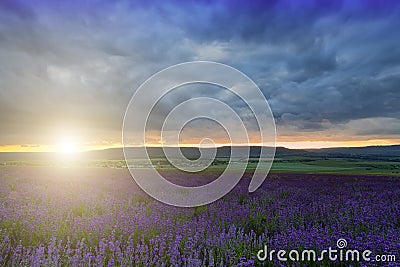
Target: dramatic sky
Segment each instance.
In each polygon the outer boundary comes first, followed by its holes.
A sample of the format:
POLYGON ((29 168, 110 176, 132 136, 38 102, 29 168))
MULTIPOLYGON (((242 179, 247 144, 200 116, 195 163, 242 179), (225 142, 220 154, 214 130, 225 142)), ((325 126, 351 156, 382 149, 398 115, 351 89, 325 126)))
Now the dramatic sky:
POLYGON ((120 146, 122 122, 126 107, 136 88, 152 74, 170 65, 193 60, 209 60, 228 64, 242 71, 256 82, 268 100, 275 118, 278 144, 289 147, 317 147, 400 143, 400 5, 393 1, 350 0, 346 1, 289 0, 284 1, 34 1, 0 0, 0 151, 34 151, 53 150, 64 140, 71 140, 84 149, 120 146))

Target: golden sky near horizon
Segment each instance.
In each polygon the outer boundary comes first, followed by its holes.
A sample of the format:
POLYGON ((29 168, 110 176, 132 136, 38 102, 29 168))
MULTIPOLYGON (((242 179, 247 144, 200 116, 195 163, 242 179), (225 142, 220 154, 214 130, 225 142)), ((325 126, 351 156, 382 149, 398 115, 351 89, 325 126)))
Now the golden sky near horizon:
MULTIPOLYGON (((68 143, 58 143, 60 144, 48 145, 10 145, 0 146, 0 152, 59 152, 63 153, 65 152, 70 153, 77 152, 81 152, 93 150, 98 150, 122 147, 122 143, 118 143, 107 145, 91 145, 68 143)), ((352 141, 284 141, 275 143, 277 147, 284 147, 292 149, 322 148, 337 147, 358 147, 380 145, 395 145, 400 144, 400 139, 386 140, 381 140, 352 141)), ((196 147, 200 145, 197 143, 187 143, 180 146, 189 147, 196 147)), ((160 146, 159 142, 152 144, 147 144, 147 146, 160 146)), ((221 143, 218 146, 230 145, 226 143, 221 143)), ((258 143, 251 143, 248 145, 261 145, 258 143)))

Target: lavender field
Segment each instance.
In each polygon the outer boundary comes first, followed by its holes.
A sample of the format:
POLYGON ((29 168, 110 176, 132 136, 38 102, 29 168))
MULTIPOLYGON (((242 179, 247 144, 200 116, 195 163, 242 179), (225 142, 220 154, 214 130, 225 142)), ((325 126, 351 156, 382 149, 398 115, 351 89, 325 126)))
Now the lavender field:
MULTIPOLYGON (((314 249, 319 250, 335 247, 338 238, 346 238, 349 248, 373 251, 373 255, 380 254, 395 254, 397 260, 400 247, 400 179, 395 177, 350 176, 319 174, 270 174, 260 190, 250 194, 246 192, 249 180, 246 176, 235 189, 222 199, 207 206, 195 208, 176 208, 158 202, 145 195, 135 184, 126 169, 83 168, 2 167, 0 173, 0 264, 6 266, 234 266, 331 266, 335 265, 370 266, 398 266, 398 263, 361 262, 343 263, 325 260, 320 262, 280 262, 276 260, 261 262, 257 259, 257 252, 266 245, 272 249, 314 249)), ((178 174, 168 173, 170 178, 179 180, 178 174)))

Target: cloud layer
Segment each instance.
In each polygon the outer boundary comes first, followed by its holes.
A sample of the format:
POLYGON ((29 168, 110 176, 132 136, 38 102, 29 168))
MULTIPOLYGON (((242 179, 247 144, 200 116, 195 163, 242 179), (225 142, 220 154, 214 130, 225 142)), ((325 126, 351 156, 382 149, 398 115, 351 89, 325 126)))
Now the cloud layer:
MULTIPOLYGON (((342 140, 395 139, 399 137, 400 109, 400 36, 398 32, 400 25, 400 5, 395 1, 280 1, 172 1, 66 1, 62 2, 46 1, 16 1, 6 0, 0 2, 0 145, 25 144, 47 144, 52 136, 71 130, 85 142, 119 142, 124 111, 135 89, 152 74, 170 65, 190 60, 213 60, 232 65, 250 76, 259 86, 269 101, 278 126, 278 138, 287 141, 296 134, 304 139, 335 140, 334 133, 342 140)), ((177 103, 165 100, 166 110, 177 103)), ((239 102, 232 100, 231 104, 240 106, 239 102)))

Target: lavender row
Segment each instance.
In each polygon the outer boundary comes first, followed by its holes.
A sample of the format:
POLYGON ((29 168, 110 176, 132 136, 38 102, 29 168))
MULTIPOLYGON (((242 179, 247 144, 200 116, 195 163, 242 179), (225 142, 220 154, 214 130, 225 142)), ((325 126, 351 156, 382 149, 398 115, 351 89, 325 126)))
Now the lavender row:
MULTIPOLYGON (((261 188, 254 193, 247 193, 248 177, 244 178, 235 189, 223 198, 207 206, 190 209, 171 207, 158 202, 145 195, 134 183, 125 170, 87 169, 3 168, 0 177, 0 264, 8 266, 22 265, 29 266, 246 266, 254 266, 263 264, 256 257, 257 251, 267 245, 272 249, 313 249, 320 250, 336 246, 336 239, 345 238, 350 248, 363 250, 369 249, 376 253, 398 253, 400 246, 400 213, 399 209, 400 195, 400 179, 393 177, 384 177, 286 174, 270 175, 261 188)), ((282 262, 264 262, 264 265, 282 265, 282 262)), ((335 263, 323 262, 317 264, 329 266, 335 263)))

